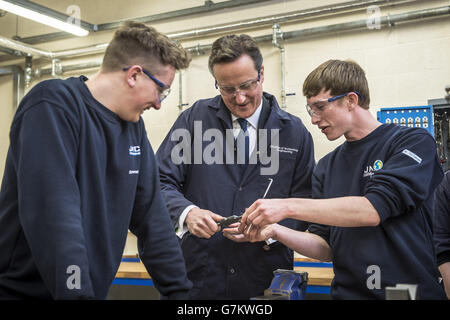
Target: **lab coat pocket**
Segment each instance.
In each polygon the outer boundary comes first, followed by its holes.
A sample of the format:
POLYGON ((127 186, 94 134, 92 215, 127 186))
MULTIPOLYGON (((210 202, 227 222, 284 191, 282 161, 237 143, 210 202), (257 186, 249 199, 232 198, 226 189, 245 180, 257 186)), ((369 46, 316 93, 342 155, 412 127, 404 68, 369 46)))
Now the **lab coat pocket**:
POLYGON ((273 159, 272 167, 276 170, 270 175, 261 175, 260 180, 262 185, 267 187, 271 180, 272 182, 271 186, 267 193, 266 198, 284 198, 289 197, 293 178, 295 171, 295 155, 290 154, 286 153, 279 153, 278 161, 273 159))
POLYGON ((207 269, 208 251, 207 247, 208 245, 208 239, 202 239, 195 236, 188 232, 183 236, 181 241, 181 245, 184 257, 189 280, 193 281, 193 291, 202 287, 203 285, 203 281, 205 277, 207 269))

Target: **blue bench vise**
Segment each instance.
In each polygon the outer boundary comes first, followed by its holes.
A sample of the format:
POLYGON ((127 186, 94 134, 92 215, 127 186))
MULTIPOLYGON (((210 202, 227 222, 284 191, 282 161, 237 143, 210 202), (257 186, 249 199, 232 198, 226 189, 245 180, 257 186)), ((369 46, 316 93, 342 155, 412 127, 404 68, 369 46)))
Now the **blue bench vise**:
POLYGON ((301 272, 293 270, 278 269, 273 272, 274 273, 274 277, 269 288, 264 291, 264 296, 255 297, 251 300, 304 300, 305 298, 308 279, 308 272, 301 272))

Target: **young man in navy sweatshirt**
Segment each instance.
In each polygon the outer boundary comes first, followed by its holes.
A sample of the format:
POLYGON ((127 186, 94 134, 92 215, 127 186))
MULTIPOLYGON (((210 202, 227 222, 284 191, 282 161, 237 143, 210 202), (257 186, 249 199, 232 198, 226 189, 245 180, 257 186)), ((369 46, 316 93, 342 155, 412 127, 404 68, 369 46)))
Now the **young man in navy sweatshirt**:
POLYGON ((159 177, 153 151, 149 143, 141 114, 149 108, 159 109, 162 101, 169 92, 176 70, 188 67, 190 58, 186 51, 152 28, 139 23, 129 22, 116 32, 106 51, 100 72, 90 79, 84 77, 45 81, 36 85, 21 102, 11 126, 10 143, 0 195, 0 299, 105 299, 120 264, 128 229, 138 237, 139 254, 160 293, 169 298, 185 298, 192 285, 187 278, 183 257, 160 192, 159 177))
POLYGON ((313 173, 313 199, 261 199, 252 204, 244 214, 239 230, 255 241, 273 238, 304 255, 321 260, 332 261, 335 275, 331 288, 331 296, 336 299, 384 299, 386 286, 394 286, 398 284, 418 284, 418 299, 445 299, 444 290, 438 282, 439 273, 436 262, 432 234, 433 192, 442 179, 443 173, 437 156, 435 141, 427 131, 421 128, 409 128, 379 123, 369 112, 369 91, 365 73, 358 64, 350 61, 329 60, 311 72, 304 83, 303 92, 307 99, 306 107, 312 121, 331 142, 343 135, 347 141, 320 160, 313 173), (291 230, 275 223, 287 217, 312 222, 308 233, 291 230))

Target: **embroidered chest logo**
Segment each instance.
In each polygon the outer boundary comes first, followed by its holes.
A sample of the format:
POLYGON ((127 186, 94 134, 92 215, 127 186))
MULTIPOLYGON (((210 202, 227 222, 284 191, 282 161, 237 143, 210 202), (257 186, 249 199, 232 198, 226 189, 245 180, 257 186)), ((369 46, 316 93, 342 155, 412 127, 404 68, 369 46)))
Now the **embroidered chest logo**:
POLYGON ((129 154, 133 156, 137 156, 141 155, 141 153, 140 146, 130 146, 129 149, 129 154))
POLYGON ((374 165, 368 165, 366 168, 363 173, 363 177, 372 177, 375 172, 375 171, 379 171, 383 167, 383 163, 381 160, 377 160, 372 164, 374 165))
MULTIPOLYGON (((130 146, 129 149, 129 155, 134 156, 140 156, 141 154, 140 146, 130 146)), ((139 174, 139 170, 129 170, 129 175, 137 175, 139 174)))

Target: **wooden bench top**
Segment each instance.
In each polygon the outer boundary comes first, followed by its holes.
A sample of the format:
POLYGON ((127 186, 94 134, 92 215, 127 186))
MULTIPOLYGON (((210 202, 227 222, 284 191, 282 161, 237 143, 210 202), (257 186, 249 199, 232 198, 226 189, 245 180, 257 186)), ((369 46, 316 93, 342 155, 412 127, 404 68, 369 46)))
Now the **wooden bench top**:
MULTIPOLYGON (((330 286, 331 282, 334 277, 334 273, 332 267, 306 267, 301 266, 297 267, 294 267, 294 270, 299 271, 303 271, 308 272, 308 285, 326 286, 330 286)), ((115 278, 147 279, 151 279, 144 265, 140 262, 121 262, 117 273, 115 278)), ((305 258, 298 258, 294 261, 307 262, 317 262, 319 261, 311 259, 305 258)))

